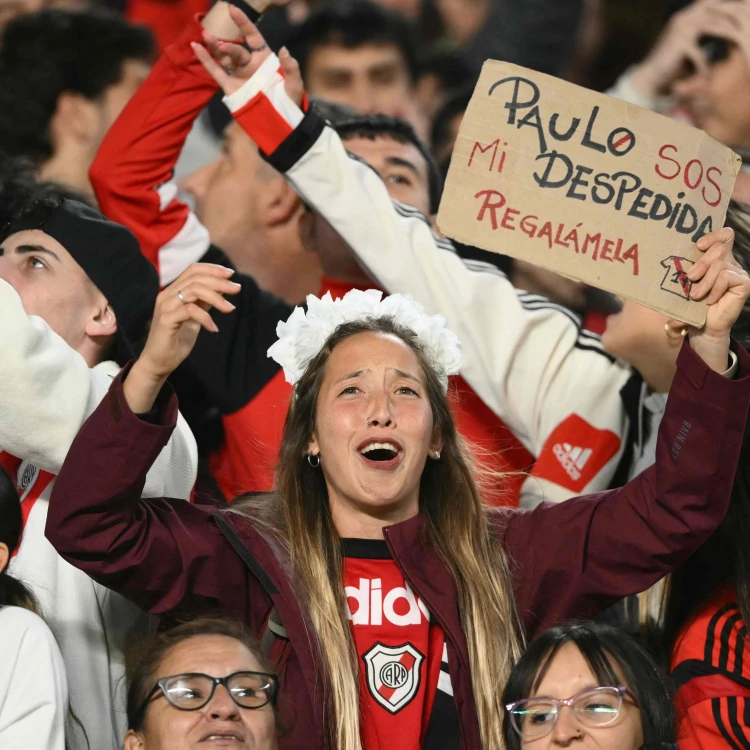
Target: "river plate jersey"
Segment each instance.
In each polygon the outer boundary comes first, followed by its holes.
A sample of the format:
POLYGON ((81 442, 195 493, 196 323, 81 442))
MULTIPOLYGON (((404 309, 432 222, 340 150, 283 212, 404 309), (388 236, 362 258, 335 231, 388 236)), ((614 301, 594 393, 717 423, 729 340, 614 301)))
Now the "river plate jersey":
POLYGON ((391 558, 385 541, 377 540, 343 539, 342 546, 344 561, 344 581, 351 627, 359 659, 360 693, 362 739, 365 750, 457 750, 459 746, 459 725, 449 673, 443 630, 431 618, 428 610, 410 588, 399 568, 391 558))

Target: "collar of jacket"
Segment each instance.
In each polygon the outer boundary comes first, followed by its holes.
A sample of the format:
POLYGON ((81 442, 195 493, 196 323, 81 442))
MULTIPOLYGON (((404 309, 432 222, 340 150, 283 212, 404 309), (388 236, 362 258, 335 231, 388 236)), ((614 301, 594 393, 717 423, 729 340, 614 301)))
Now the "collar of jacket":
MULTIPOLYGON (((445 633, 451 681, 461 726, 462 747, 479 747, 480 738, 472 687, 468 648, 460 620, 455 583, 449 571, 429 541, 424 517, 419 514, 409 520, 384 528, 384 537, 393 558, 416 595, 422 600, 445 633)), ((301 609, 291 583, 291 571, 288 557, 246 518, 235 513, 226 513, 222 516, 233 526, 242 541, 271 583, 271 589, 268 593, 288 634, 309 685, 319 687, 319 676, 324 669, 319 646, 314 641, 313 629, 308 617, 301 609)), ((316 719, 323 725, 323 701, 315 701, 316 719)))
POLYGON ((460 619, 456 586, 452 575, 429 540, 426 521, 421 513, 406 521, 384 528, 384 537, 393 558, 414 592, 424 603, 444 632, 452 687, 461 727, 462 748, 479 747, 481 743, 472 683, 468 647, 460 619))

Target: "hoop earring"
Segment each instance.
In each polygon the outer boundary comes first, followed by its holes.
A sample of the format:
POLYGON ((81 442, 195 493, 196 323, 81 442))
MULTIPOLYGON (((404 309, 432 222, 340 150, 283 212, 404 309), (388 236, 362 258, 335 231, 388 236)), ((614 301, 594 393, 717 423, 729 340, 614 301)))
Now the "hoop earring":
POLYGON ((320 455, 318 454, 312 455, 314 454, 307 454, 307 460, 309 464, 312 468, 318 468, 320 465, 320 455), (313 459, 317 459, 314 463, 313 459))

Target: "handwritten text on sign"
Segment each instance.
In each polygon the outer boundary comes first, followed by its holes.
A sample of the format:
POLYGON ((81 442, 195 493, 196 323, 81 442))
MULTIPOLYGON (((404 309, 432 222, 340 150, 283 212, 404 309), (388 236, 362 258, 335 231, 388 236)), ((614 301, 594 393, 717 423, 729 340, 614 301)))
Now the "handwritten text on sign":
POLYGON ((690 301, 687 271, 700 254, 693 244, 703 235, 722 226, 740 160, 734 153, 700 131, 623 102, 511 64, 486 62, 458 136, 437 221, 441 232, 466 244, 521 258, 635 300, 685 322, 702 326, 706 316, 706 305, 690 301))

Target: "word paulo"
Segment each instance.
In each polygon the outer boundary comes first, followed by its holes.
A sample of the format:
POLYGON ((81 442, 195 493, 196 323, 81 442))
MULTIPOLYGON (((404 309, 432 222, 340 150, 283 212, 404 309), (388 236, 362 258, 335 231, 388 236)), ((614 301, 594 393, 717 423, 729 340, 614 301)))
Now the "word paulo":
POLYGON ((414 593, 408 584, 404 587, 395 587, 384 593, 382 587, 382 579, 378 578, 373 579, 359 578, 359 587, 345 586, 345 594, 347 598, 348 616, 353 625, 383 625, 383 618, 394 625, 402 627, 421 624, 423 615, 427 623, 431 620, 428 609, 414 593), (357 607, 352 615, 350 600, 356 601, 357 607))
MULTIPOLYGON (((714 229, 712 217, 701 215, 696 207, 682 200, 687 196, 684 191, 679 192, 676 199, 649 187, 641 176, 625 170, 598 171, 584 164, 576 164, 569 156, 552 146, 554 142, 563 144, 574 139, 584 148, 600 154, 608 154, 618 159, 627 155, 635 148, 637 141, 635 133, 626 127, 616 127, 608 133, 595 133, 600 106, 593 106, 583 127, 583 118, 573 117, 562 126, 559 113, 553 113, 546 122, 540 109, 541 91, 534 81, 518 76, 501 79, 488 90, 491 97, 498 88, 507 94, 504 106, 508 111, 507 125, 517 128, 530 127, 536 130, 539 143, 538 166, 532 177, 542 189, 565 190, 565 198, 609 206, 637 219, 653 222, 666 222, 667 227, 681 234, 690 235, 693 242, 714 229)), ((714 174, 721 175, 721 170, 713 166, 704 172, 703 164, 695 158, 684 167, 676 158, 677 147, 666 143, 659 151, 658 156, 663 162, 655 164, 654 173, 670 181, 681 175, 685 186, 696 192, 708 206, 715 207, 721 200, 721 190, 713 178, 714 174)), ((476 142, 468 162, 471 167, 477 149, 483 153, 495 146, 489 171, 493 170, 497 153, 497 141, 489 146, 476 142)), ((501 172, 505 162, 505 153, 501 153, 497 171, 501 172)))
POLYGON ((495 190, 481 190, 474 197, 483 199, 477 217, 477 222, 488 220, 493 230, 500 228, 510 231, 520 231, 530 237, 545 241, 550 250, 556 246, 568 249, 573 249, 576 254, 586 255, 594 261, 616 262, 629 265, 633 276, 639 276, 639 249, 637 243, 628 244, 621 238, 607 238, 600 232, 589 234, 583 230, 581 222, 569 227, 562 223, 542 222, 538 216, 529 214, 521 216, 520 210, 505 206, 507 202, 503 194, 495 190))

